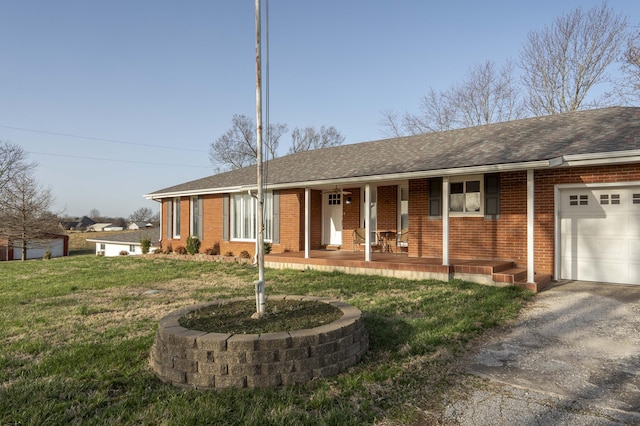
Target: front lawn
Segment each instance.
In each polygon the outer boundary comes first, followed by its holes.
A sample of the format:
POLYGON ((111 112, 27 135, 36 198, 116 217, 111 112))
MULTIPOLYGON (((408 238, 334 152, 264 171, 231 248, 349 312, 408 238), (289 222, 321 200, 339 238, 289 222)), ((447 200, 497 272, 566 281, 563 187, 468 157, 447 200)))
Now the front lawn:
POLYGON ((417 281, 306 271, 266 270, 266 293, 329 296, 348 302, 363 311, 371 348, 364 361, 338 376, 303 385, 274 389, 209 391, 181 390, 158 381, 147 362, 159 318, 178 308, 212 299, 253 295, 257 270, 245 265, 143 258, 131 256, 109 258, 86 255, 48 260, 0 262, 0 424, 151 424, 155 425, 196 424, 272 425, 295 424, 357 425, 366 424, 436 424, 446 390, 461 388, 460 360, 468 349, 485 331, 514 317, 532 294, 514 287, 496 288, 461 282, 417 281))

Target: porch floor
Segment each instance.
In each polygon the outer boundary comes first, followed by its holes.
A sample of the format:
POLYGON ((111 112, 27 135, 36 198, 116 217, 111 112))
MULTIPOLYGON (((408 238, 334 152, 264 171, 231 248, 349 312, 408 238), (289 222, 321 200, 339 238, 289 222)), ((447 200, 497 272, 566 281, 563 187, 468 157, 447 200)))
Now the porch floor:
POLYGON ((312 250, 309 258, 304 258, 304 252, 290 252, 265 255, 265 265, 272 268, 303 269, 311 269, 329 271, 339 271, 347 273, 386 276, 410 279, 436 279, 446 281, 456 278, 483 284, 503 286, 508 285, 516 285, 536 291, 542 290, 552 279, 549 275, 535 276, 535 283, 526 283, 527 270, 516 267, 513 261, 507 260, 485 259, 450 259, 450 265, 442 265, 442 258, 409 257, 406 253, 387 253, 371 252, 371 262, 364 261, 365 253, 362 251, 338 250, 312 250))

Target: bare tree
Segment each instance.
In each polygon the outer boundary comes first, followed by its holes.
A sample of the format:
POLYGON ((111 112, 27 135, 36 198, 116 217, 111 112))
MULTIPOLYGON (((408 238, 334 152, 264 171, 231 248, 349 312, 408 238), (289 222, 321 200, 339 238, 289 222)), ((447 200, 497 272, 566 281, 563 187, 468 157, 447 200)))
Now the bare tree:
POLYGON ((6 141, 0 141, 0 191, 19 175, 23 173, 28 173, 37 166, 36 163, 28 162, 27 163, 26 154, 23 149, 19 146, 6 141))
MULTIPOLYGON (((256 130, 256 126, 255 122, 245 115, 241 115, 235 114, 232 120, 232 127, 223 135, 211 144, 209 156, 212 163, 219 165, 225 168, 235 169, 244 167, 256 163, 257 153, 256 130)), ((268 154, 266 159, 276 158, 279 145, 279 141, 283 134, 287 132, 287 126, 282 124, 271 124, 268 127, 263 143, 268 154)))
POLYGON ((455 116, 454 121, 461 127, 469 127, 507 121, 524 117, 524 109, 519 95, 519 91, 513 82, 513 67, 509 60, 502 69, 497 70, 495 65, 491 60, 471 68, 462 84, 453 87, 449 95, 450 109, 455 116))
POLYGON ((24 172, 16 175, 9 184, 4 187, 1 194, 2 202, 0 206, 0 220, 2 224, 2 233, 13 241, 20 241, 22 246, 22 260, 26 260, 27 250, 29 244, 46 238, 48 234, 57 233, 57 221, 54 216, 50 213, 49 209, 54 200, 50 190, 41 187, 31 173, 24 172))
POLYGON ((292 133, 292 143, 288 151, 290 154, 305 151, 324 148, 341 145, 344 143, 345 137, 333 126, 327 127, 323 126, 318 130, 312 127, 307 127, 303 129, 295 128, 292 133))
POLYGON ((147 207, 141 207, 132 213, 129 217, 129 221, 134 222, 149 222, 153 221, 154 215, 153 211, 147 207))
POLYGON ((636 32, 629 37, 625 48, 623 52, 621 69, 622 73, 622 78, 617 81, 615 90, 622 100, 628 103, 633 103, 640 100, 640 32, 636 32))
POLYGON ((593 87, 598 84, 611 81, 606 69, 619 57, 624 40, 627 24, 626 16, 615 14, 605 2, 585 12, 580 7, 554 21, 553 25, 537 32, 530 32, 522 50, 519 64, 522 70, 522 83, 528 93, 528 109, 535 115, 553 114, 600 106, 604 106, 606 97, 602 96, 587 97, 593 87))
POLYGON ((513 68, 510 61, 499 71, 491 60, 469 69, 465 78, 461 83, 453 85, 448 90, 436 92, 432 87, 427 94, 421 98, 420 107, 420 114, 416 115, 408 113, 401 117, 393 111, 385 110, 381 123, 388 136, 395 136, 414 135, 419 134, 487 124, 520 118, 524 116, 524 108, 518 88, 514 83, 513 74, 513 68))
POLYGON ((94 208, 89 211, 88 217, 96 221, 99 221, 101 218, 101 214, 99 210, 95 208, 94 208))

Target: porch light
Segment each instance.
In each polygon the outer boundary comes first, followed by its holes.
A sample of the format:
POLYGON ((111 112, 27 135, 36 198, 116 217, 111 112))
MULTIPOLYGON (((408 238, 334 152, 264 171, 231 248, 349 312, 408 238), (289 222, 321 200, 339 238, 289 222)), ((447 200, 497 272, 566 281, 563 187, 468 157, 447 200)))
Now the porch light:
POLYGON ((346 197, 345 202, 347 205, 351 204, 351 197, 346 197))

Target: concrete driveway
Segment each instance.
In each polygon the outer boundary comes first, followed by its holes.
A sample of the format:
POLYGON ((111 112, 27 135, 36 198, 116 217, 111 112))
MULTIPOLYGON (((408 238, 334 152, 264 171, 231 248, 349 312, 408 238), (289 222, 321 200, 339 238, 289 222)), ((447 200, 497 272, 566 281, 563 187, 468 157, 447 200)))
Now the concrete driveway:
POLYGON ((481 347, 471 360, 468 372, 484 379, 476 381, 466 398, 451 400, 446 409, 444 422, 467 425, 554 425, 605 425, 640 424, 640 286, 633 286, 568 281, 560 282, 537 295, 533 303, 524 310, 517 322, 481 347))

